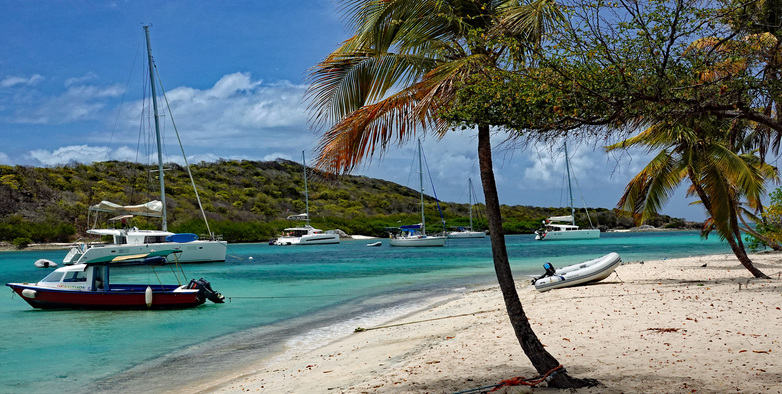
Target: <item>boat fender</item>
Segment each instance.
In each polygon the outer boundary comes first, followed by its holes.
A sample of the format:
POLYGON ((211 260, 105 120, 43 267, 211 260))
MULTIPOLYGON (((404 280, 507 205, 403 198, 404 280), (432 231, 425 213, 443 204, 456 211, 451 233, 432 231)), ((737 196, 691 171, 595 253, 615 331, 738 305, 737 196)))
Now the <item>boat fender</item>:
POLYGON ((150 286, 147 286, 146 290, 145 291, 145 302, 148 308, 150 308, 152 305, 153 296, 153 292, 150 286))
POLYGON ((26 298, 35 298, 37 294, 38 293, 34 290, 30 289, 23 289, 21 295, 26 298))

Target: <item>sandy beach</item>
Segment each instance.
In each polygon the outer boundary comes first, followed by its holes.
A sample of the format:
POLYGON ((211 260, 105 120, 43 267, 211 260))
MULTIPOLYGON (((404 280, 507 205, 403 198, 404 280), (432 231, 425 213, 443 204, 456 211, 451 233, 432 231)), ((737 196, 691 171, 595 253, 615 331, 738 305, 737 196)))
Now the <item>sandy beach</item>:
MULTIPOLYGON (((751 255, 756 265, 773 279, 753 279, 731 254, 627 263, 617 268, 616 274, 597 284, 540 293, 533 288, 526 277, 515 278, 523 305, 537 335, 547 348, 573 376, 600 380, 602 386, 574 391, 580 393, 648 393, 721 392, 782 393, 782 254, 763 253, 751 255)), ((368 327, 366 332, 348 333, 344 338, 298 354, 284 354, 258 362, 221 380, 186 389, 190 391, 226 393, 257 392, 280 393, 452 393, 492 386, 503 380, 518 376, 531 377, 537 375, 513 335, 498 288, 494 286, 469 292, 384 324, 385 328, 368 327)), ((561 392, 543 385, 531 389, 519 386, 502 388, 499 392, 561 392)))

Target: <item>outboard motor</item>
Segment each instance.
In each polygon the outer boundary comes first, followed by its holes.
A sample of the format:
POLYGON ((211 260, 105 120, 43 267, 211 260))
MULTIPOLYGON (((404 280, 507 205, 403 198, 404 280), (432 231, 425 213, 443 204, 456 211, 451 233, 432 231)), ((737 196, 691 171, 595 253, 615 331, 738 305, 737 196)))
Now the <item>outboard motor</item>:
POLYGON ((198 298, 202 300, 208 299, 214 303, 224 303, 224 296, 218 292, 214 291, 211 287, 210 283, 202 278, 198 279, 192 279, 186 288, 190 289, 199 289, 198 298))
POLYGON ((556 270, 550 262, 546 262, 543 266, 545 270, 545 273, 539 277, 536 278, 532 280, 532 284, 534 285, 537 280, 541 279, 546 277, 555 275, 556 270))

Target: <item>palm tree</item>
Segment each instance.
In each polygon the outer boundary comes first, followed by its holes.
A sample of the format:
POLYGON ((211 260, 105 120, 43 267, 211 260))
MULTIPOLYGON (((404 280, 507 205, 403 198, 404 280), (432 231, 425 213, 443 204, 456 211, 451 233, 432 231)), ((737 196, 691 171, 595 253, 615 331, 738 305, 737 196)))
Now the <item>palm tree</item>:
MULTIPOLYGON (((420 133, 430 131, 441 137, 451 125, 437 115, 455 101, 459 84, 487 68, 513 65, 523 53, 509 49, 514 42, 534 43, 541 38, 547 26, 562 16, 554 0, 537 0, 530 2, 504 0, 343 0, 343 6, 354 35, 311 70, 309 94, 313 125, 326 128, 318 147, 317 167, 333 173, 348 173, 361 163, 383 153, 392 144, 404 144, 420 133)), ((529 325, 516 290, 508 259, 492 162, 489 124, 480 124, 478 128, 478 157, 491 239, 495 270, 511 323, 523 350, 541 376, 556 371, 548 385, 556 387, 579 387, 598 384, 595 380, 570 378, 555 358, 546 351, 529 325)))
POLYGON ((680 121, 674 124, 662 122, 648 128, 636 136, 606 147, 606 151, 637 146, 645 146, 648 152, 661 149, 646 167, 629 182, 617 206, 621 209, 632 212, 637 223, 641 223, 656 213, 686 178, 691 185, 687 196, 697 195, 709 216, 704 229, 704 237, 713 228, 721 238, 726 240, 742 265, 756 277, 767 277, 764 273, 755 267, 744 249, 739 224, 741 212, 741 203, 745 198, 748 207, 758 212, 761 207, 761 197, 765 191, 765 179, 778 180, 777 170, 752 153, 737 154, 730 146, 731 127, 714 119, 697 119, 692 118, 680 121))

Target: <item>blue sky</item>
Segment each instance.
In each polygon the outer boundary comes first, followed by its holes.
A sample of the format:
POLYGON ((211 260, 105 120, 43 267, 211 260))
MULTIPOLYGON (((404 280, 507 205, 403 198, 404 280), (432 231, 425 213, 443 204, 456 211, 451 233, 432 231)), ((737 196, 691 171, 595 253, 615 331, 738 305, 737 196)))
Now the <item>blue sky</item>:
MULTIPOLYGON (((336 3, 330 0, 262 1, 74 1, 0 0, 0 141, 0 164, 42 166, 109 160, 138 160, 146 163, 149 153, 139 153, 139 132, 145 52, 143 24, 150 24, 152 52, 190 163, 226 159, 272 160, 279 157, 299 161, 302 149, 311 160, 319 135, 310 129, 304 96, 308 68, 320 61, 348 36, 336 3)), ((567 206, 563 191, 564 159, 559 149, 536 145, 521 150, 502 144, 495 151, 495 167, 501 202, 510 205, 567 206)), ((571 162, 580 189, 576 191, 589 206, 614 207, 628 181, 646 162, 644 153, 609 157, 594 142, 571 144, 571 162)), ((424 139, 424 148, 439 199, 467 203, 467 178, 472 176, 481 199, 474 131, 457 131, 440 141, 430 136, 424 139)), ((410 164, 416 148, 412 145, 391 149, 382 160, 376 159, 354 173, 416 187, 410 164)), ((702 208, 689 206, 681 189, 662 213, 694 220, 703 220, 702 208)), ((175 135, 169 127, 165 128, 166 160, 181 162, 175 135)), ((497 143, 505 137, 498 133, 497 143)))

